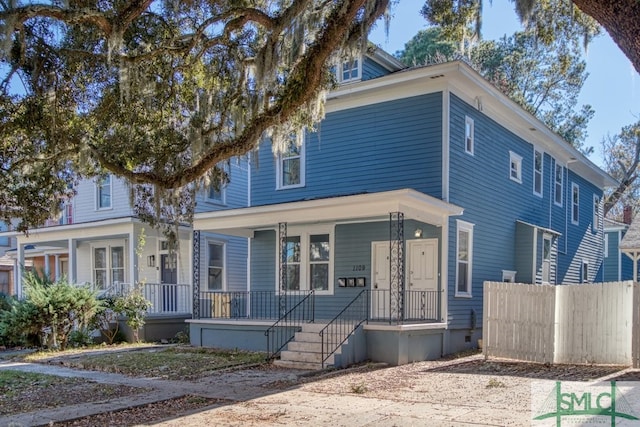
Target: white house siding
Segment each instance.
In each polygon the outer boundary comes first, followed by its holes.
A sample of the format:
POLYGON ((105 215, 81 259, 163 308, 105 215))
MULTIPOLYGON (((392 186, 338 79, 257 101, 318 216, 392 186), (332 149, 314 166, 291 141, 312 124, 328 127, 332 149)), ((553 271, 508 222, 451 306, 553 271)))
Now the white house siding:
POLYGON ((129 189, 125 182, 121 179, 112 176, 111 208, 107 209, 97 209, 96 200, 96 187, 94 179, 83 180, 79 182, 76 188, 77 193, 73 200, 73 205, 74 223, 81 223, 106 219, 132 216, 133 212, 130 206, 129 199, 129 189))

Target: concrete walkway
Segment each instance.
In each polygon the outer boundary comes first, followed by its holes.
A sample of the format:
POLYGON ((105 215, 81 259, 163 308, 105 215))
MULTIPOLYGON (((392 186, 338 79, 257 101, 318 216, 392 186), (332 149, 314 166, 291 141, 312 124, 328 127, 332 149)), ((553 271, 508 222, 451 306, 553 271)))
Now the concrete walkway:
POLYGON ((238 402, 260 397, 269 392, 263 385, 279 381, 293 381, 306 372, 280 369, 274 370, 246 369, 221 373, 198 381, 180 381, 149 378, 135 378, 119 374, 75 369, 54 365, 6 361, 0 363, 0 370, 12 370, 53 375, 64 377, 78 377, 99 383, 144 388, 149 390, 143 393, 105 401, 77 404, 0 417, 0 427, 10 426, 15 427, 47 425, 51 422, 59 422, 101 413, 114 411, 187 395, 193 395, 224 400, 232 402, 238 402))

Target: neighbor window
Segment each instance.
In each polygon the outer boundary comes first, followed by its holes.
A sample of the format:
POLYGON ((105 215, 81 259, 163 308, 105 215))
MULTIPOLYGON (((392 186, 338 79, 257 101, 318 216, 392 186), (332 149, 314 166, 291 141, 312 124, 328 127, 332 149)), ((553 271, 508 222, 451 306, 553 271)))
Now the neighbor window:
POLYGON ((287 290, 306 290, 323 291, 327 292, 332 290, 331 277, 331 233, 327 232, 309 232, 296 235, 287 236, 286 250, 287 272, 287 290))
POLYGON ((219 183, 218 185, 211 183, 207 188, 207 201, 214 203, 221 204, 225 204, 225 190, 219 183))
POLYGON ((502 270, 502 282, 506 282, 513 283, 515 282, 516 273, 518 273, 516 271, 506 270, 502 270))
POLYGON ((107 176, 100 179, 96 182, 96 205, 97 209, 106 209, 112 207, 112 202, 111 198, 112 192, 112 179, 111 175, 107 175, 107 176))
POLYGON ((552 236, 547 234, 543 235, 542 261, 542 283, 550 284, 551 276, 551 268, 552 246, 552 236))
POLYGON ((470 154, 474 155, 474 120, 469 117, 465 117, 465 151, 470 154))
POLYGON ((521 183, 522 181, 522 157, 515 153, 510 151, 510 176, 511 180, 521 183))
POLYGON ((542 196, 543 194, 543 163, 544 157, 543 152, 534 149, 534 161, 533 192, 535 195, 542 196))
POLYGON ((579 224, 579 186, 573 182, 572 187, 571 212, 571 216, 572 224, 579 224))
POLYGON ((456 260, 457 269, 456 270, 456 281, 455 296, 471 296, 472 284, 472 267, 473 245, 473 224, 458 220, 457 223, 457 237, 456 260))
POLYGON ((278 164, 278 179, 277 186, 279 189, 292 188, 304 186, 305 155, 304 138, 304 130, 299 136, 292 135, 289 140, 286 148, 284 152, 280 153, 278 164))
POLYGON ((208 274, 207 289, 210 291, 219 291, 224 290, 224 244, 216 242, 208 242, 208 274))
POLYGON ((564 168, 560 165, 556 163, 555 167, 554 180, 555 184, 554 199, 554 203, 559 206, 562 206, 563 202, 563 176, 564 168))
POLYGON ((581 282, 584 283, 588 283, 589 281, 589 273, 588 275, 589 269, 589 265, 587 260, 583 260, 582 262, 581 273, 581 282))
POLYGON ((598 231, 600 227, 600 198, 596 195, 594 195, 593 200, 593 223, 592 228, 594 232, 598 231))
POLYGON ((124 247, 120 246, 114 246, 112 247, 97 247, 93 249, 93 264, 94 270, 93 274, 94 284, 98 289, 107 289, 115 283, 120 283, 125 281, 125 272, 124 247))

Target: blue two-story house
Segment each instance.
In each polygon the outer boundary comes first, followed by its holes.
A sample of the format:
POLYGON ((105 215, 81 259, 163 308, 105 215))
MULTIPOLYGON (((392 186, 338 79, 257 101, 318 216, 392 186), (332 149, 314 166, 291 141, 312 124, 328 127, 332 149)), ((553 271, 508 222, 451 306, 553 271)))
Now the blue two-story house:
POLYGON ((192 344, 265 350, 299 366, 336 364, 368 359, 398 364, 433 358, 475 346, 481 336, 484 281, 509 281, 556 284, 603 281, 603 189, 616 181, 461 61, 408 69, 381 51, 338 65, 336 72, 342 84, 327 97, 326 116, 315 132, 306 132, 302 138, 293 137, 289 148, 276 154, 267 140, 256 151, 250 174, 250 205, 244 208, 196 214, 194 229, 250 238, 248 292, 213 296, 202 291, 193 297, 197 302, 191 326, 192 344), (209 315, 217 309, 223 316, 209 315))

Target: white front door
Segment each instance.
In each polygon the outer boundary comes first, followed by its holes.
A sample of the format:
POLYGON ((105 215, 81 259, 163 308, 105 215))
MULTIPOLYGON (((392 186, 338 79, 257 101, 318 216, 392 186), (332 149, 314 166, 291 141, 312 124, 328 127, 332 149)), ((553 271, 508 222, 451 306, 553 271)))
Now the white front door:
POLYGON ((409 285, 407 291, 437 291, 438 287, 438 239, 424 239, 422 240, 414 240, 408 241, 408 254, 409 258, 408 269, 408 279, 409 285))
POLYGON ((389 297, 390 282, 389 241, 385 242, 372 242, 372 277, 371 281, 372 285, 371 294, 371 315, 372 319, 385 318, 389 317, 390 304, 389 297))

